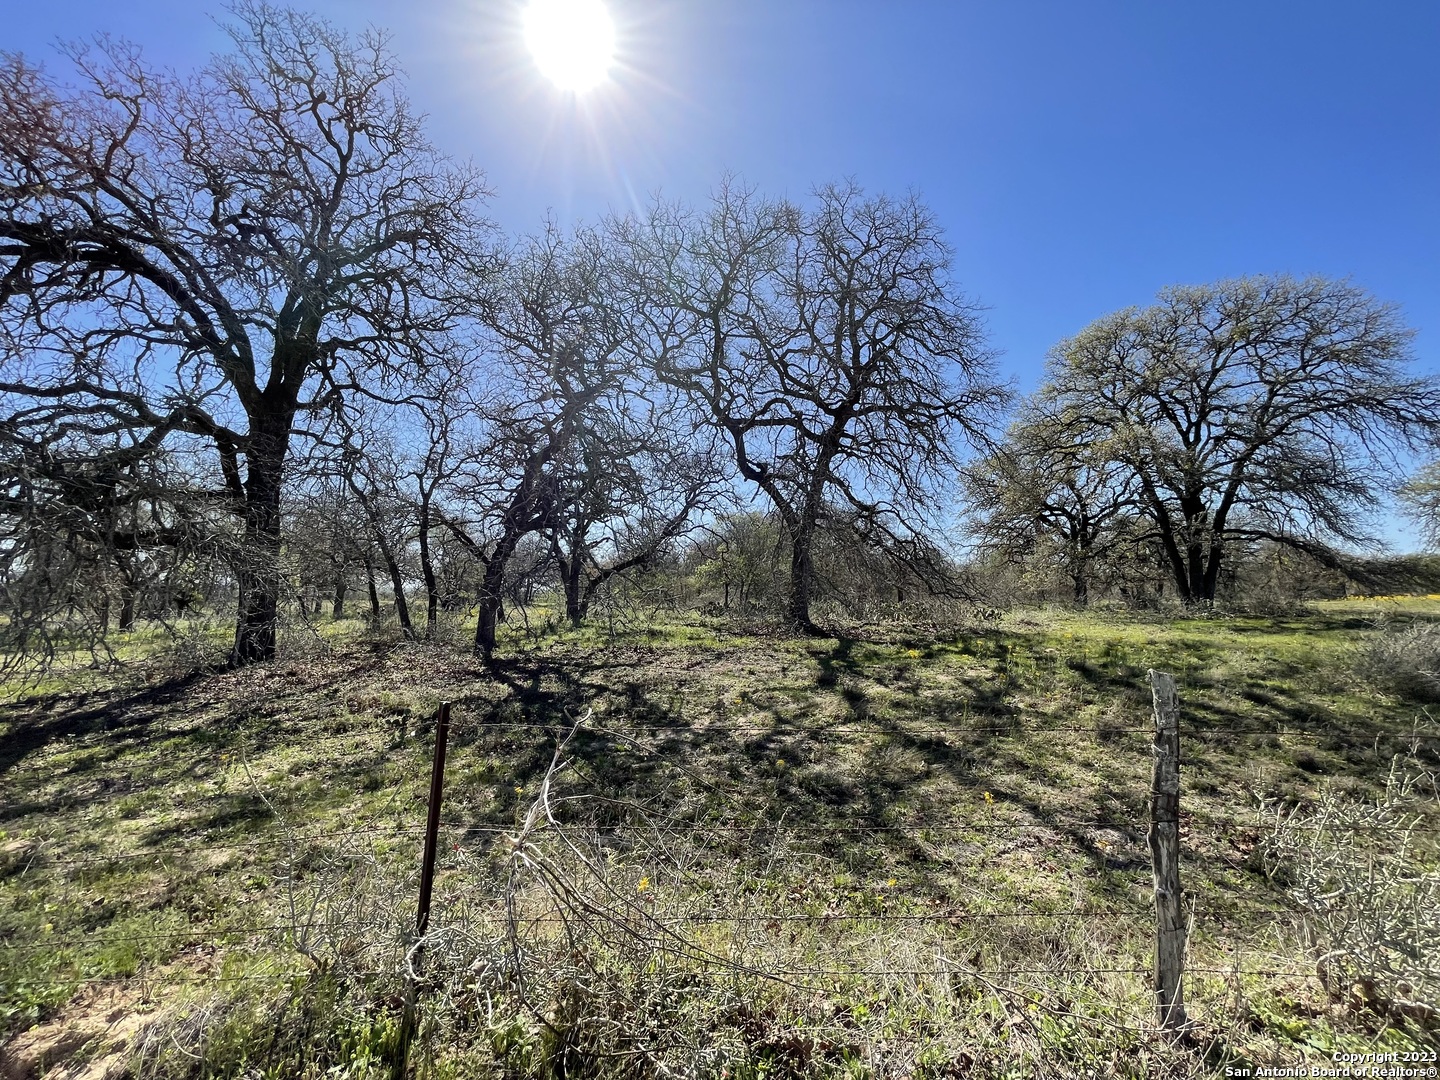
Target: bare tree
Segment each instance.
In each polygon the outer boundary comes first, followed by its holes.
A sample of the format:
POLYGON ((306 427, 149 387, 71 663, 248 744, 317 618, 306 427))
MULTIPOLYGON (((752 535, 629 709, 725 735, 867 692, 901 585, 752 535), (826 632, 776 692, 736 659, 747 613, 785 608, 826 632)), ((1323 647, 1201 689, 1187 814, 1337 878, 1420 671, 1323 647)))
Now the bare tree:
POLYGON ((503 618, 507 563, 526 536, 554 528, 561 498, 559 470, 598 403, 607 398, 615 409, 628 407, 621 392, 627 358, 623 353, 623 328, 614 320, 603 287, 603 249, 592 232, 568 239, 552 226, 541 235, 521 244, 508 261, 502 290, 488 320, 497 355, 491 393, 484 405, 486 434, 469 470, 470 483, 456 482, 468 511, 438 512, 444 525, 484 566, 478 599, 475 651, 488 661, 494 654, 498 624, 503 618))
POLYGON ((570 453, 558 463, 558 502, 546 532, 561 580, 567 616, 574 626, 582 623, 597 592, 611 579, 648 566, 666 549, 693 528, 700 513, 715 506, 723 491, 724 472, 711 437, 687 429, 679 410, 651 401, 644 408, 619 411, 593 410, 578 433, 570 453))
POLYGON ((6 438, 41 449, 60 443, 78 453, 86 434, 129 433, 77 482, 59 485, 55 509, 82 510, 102 493, 106 471, 185 439, 208 446, 210 500, 237 516, 243 527, 233 665, 263 660, 275 653, 283 476, 297 421, 332 409, 345 394, 425 361, 426 336, 444 329, 475 294, 490 230, 476 211, 484 190, 477 172, 450 164, 429 145, 402 94, 385 35, 372 30, 354 39, 316 18, 250 0, 237 0, 229 32, 236 50, 186 80, 147 67, 134 48, 108 40, 68 51, 81 87, 74 91, 16 55, 0 59, 0 316, 5 334, 1 390, 11 411, 6 438))
POLYGON ((1128 527, 1139 505, 1134 479, 1126 468, 1106 454, 1106 431, 1085 431, 1033 401, 1022 408, 998 449, 964 469, 964 480, 972 513, 972 526, 982 544, 1023 562, 1053 553, 1071 583, 1073 601, 1081 607, 1088 603, 1098 562, 1116 547, 1134 541, 1134 530, 1128 527))
POLYGON ((420 441, 405 470, 414 508, 419 567, 425 584, 427 603, 425 637, 433 638, 437 630, 439 609, 444 605, 455 606, 458 596, 456 585, 442 586, 442 568, 438 555, 444 548, 437 545, 447 506, 461 499, 458 487, 468 470, 476 465, 486 416, 484 368, 487 357, 474 346, 453 342, 444 363, 431 371, 408 405, 420 413, 417 433, 420 441))
POLYGON ((287 508, 287 542, 299 571, 302 589, 313 588, 329 598, 332 620, 344 619, 350 589, 364 564, 368 523, 344 483, 327 474, 303 490, 296 491, 292 483, 287 508))
POLYGON ((1105 452, 1132 476, 1141 505, 1156 529, 1180 595, 1188 604, 1213 601, 1227 544, 1264 540, 1282 543, 1335 563, 1331 542, 1367 543, 1366 515, 1395 484, 1398 449, 1417 450, 1440 435, 1440 384, 1408 373, 1410 332, 1396 310, 1344 281, 1277 276, 1248 278, 1163 291, 1156 306, 1106 316, 1054 350, 1040 401, 1074 432, 1105 433, 1105 452))
POLYGON ((357 504, 368 535, 369 546, 379 557, 390 579, 394 606, 402 634, 411 640, 417 637, 411 617, 406 590, 407 579, 406 556, 415 523, 414 507, 400 490, 406 469, 391 439, 372 433, 360 437, 352 430, 340 466, 344 483, 357 504))
POLYGON ((426 613, 423 635, 427 640, 435 638, 441 604, 454 607, 458 599, 453 586, 442 588, 436 540, 443 521, 459 519, 449 507, 464 497, 458 486, 461 477, 477 466, 476 428, 483 405, 472 392, 472 380, 479 380, 480 354, 456 338, 446 343, 445 354, 427 371, 414 377, 403 399, 386 401, 357 396, 336 413, 334 427, 339 433, 337 471, 358 506, 376 556, 389 570, 402 629, 406 636, 417 637, 404 595, 408 549, 413 538, 417 567, 425 589, 426 613))
POLYGON ((1433 550, 1440 547, 1440 463, 1433 462, 1420 470, 1403 485, 1399 492, 1402 504, 1407 513, 1421 528, 1421 540, 1426 547, 1433 550))
POLYGON ((486 448, 476 456, 468 522, 451 510, 442 511, 446 524, 486 567, 480 589, 475 648, 480 655, 491 658, 506 591, 506 565, 531 533, 545 538, 547 556, 559 570, 569 619, 579 624, 598 590, 615 577, 643 567, 690 527, 695 513, 715 500, 724 477, 709 436, 697 437, 672 392, 651 377, 656 358, 632 293, 625 288, 629 251, 602 230, 581 229, 568 237, 553 226, 516 249, 488 323, 497 355, 492 378, 493 399, 479 406, 486 417, 486 448))
POLYGON ((168 610, 193 604, 201 581, 214 583, 213 561, 233 554, 235 537, 190 468, 193 462, 179 449, 163 458, 144 451, 131 432, 76 425, 36 431, 27 428, 28 414, 0 419, 0 607, 7 664, 51 660, 64 641, 102 651, 113 615, 120 632, 132 630, 142 609, 168 610))
POLYGON ((930 212, 916 199, 868 198, 853 184, 821 188, 810 210, 761 200, 730 185, 722 188, 701 218, 660 206, 643 222, 619 226, 642 257, 637 264, 653 339, 664 343, 661 376, 690 395, 705 422, 716 427, 730 445, 739 475, 762 490, 780 517, 791 550, 787 620, 810 630, 816 532, 827 504, 841 505, 870 531, 899 540, 932 526, 938 495, 958 466, 957 434, 979 439, 1006 393, 995 381, 975 311, 949 278, 950 253, 930 212))

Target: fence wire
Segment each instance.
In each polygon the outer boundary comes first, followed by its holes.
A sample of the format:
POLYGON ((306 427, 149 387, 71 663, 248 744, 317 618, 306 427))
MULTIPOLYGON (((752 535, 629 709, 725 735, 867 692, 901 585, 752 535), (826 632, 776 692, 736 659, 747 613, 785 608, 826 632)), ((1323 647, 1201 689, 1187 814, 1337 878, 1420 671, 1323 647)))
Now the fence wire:
MULTIPOLYGON (((448 934, 471 932, 476 926, 462 917, 477 909, 496 927, 548 928, 569 934, 579 928, 624 927, 631 918, 683 961, 685 978, 766 980, 817 992, 827 988, 813 980, 882 980, 1013 979, 1026 975, 1069 980, 1121 975, 1136 980, 1135 996, 1146 993, 1138 979, 1154 975, 1154 966, 1104 962, 989 965, 940 962, 931 967, 844 965, 822 958, 804 966, 778 962, 759 968, 680 946, 697 927, 729 927, 748 930, 816 926, 965 928, 984 924, 1066 922, 1112 929, 1128 920, 1137 932, 1150 930, 1153 913, 1148 907, 1066 907, 956 908, 932 912, 883 911, 703 910, 646 915, 633 907, 641 899, 611 884, 569 912, 554 908, 543 914, 516 914, 512 897, 447 892, 439 898, 442 911, 453 904, 461 919, 437 919, 423 941, 432 942, 431 978, 448 954, 439 946, 448 934)), ((1116 830, 1138 839, 1150 824, 1138 816, 1026 820, 962 819, 812 823, 775 820, 666 821, 662 833, 668 839, 684 836, 703 849, 707 840, 763 837, 768 840, 894 836, 916 839, 931 833, 1002 835, 1045 831, 1116 830)), ((192 836, 135 850, 77 854, 51 842, 38 844, 21 873, 84 871, 151 859, 168 865, 211 852, 300 852, 306 846, 418 838, 425 826, 395 822, 319 830, 292 829, 281 836, 244 840, 192 836)), ((710 722, 637 724, 621 732, 597 728, 586 733, 597 739, 619 738, 630 748, 684 772, 662 749, 640 743, 645 736, 676 732, 705 737, 788 736, 1006 737, 1057 734, 1153 735, 1153 727, 1006 724, 917 727, 837 723, 808 726, 727 724, 710 722)), ((66 934, 0 942, 0 950, 15 956, 58 950, 102 950, 135 943, 237 945, 253 939, 296 937, 294 920, 246 926, 199 926, 121 934, 66 934)), ((1181 732, 1182 743, 1222 737, 1414 742, 1440 737, 1440 731, 1320 731, 1198 725, 1181 732)), ((533 841, 535 820, 502 825, 451 818, 441 819, 442 849, 471 855, 480 841, 516 850, 533 841)), ((237 752, 257 753, 302 735, 308 747, 386 738, 420 748, 427 744, 405 733, 403 724, 383 723, 318 736, 278 728, 237 752)), ((1182 838, 1201 829, 1205 839, 1253 841, 1279 820, 1272 809, 1247 818, 1181 813, 1182 838)), ((81 971, 67 977, 53 973, 25 979, 26 985, 61 989, 133 985, 174 976, 164 971, 119 975, 88 975, 81 971)), ((1317 970, 1300 970, 1292 963, 1268 966, 1238 963, 1229 966, 1187 964, 1186 973, 1235 979, 1316 979, 1317 970)), ((487 721, 454 725, 450 738, 459 741, 495 734, 534 733, 561 738, 557 724, 487 721)), ((316 976, 312 969, 195 975, 197 984, 285 983, 316 976)), ((1295 905, 1225 896, 1247 915, 1297 917, 1303 914, 1295 905)), ((344 977, 358 980, 414 978, 409 954, 392 968, 345 968, 344 977)), ((46 773, 44 760, 5 769, 11 777, 46 773)), ((1351 834, 1384 833, 1389 826, 1359 822, 1341 828, 1351 834)), ((1336 826, 1290 822, 1290 829, 1336 832, 1336 826)), ((103 792, 107 797, 151 786, 137 782, 103 792)), ((1002 797, 980 812, 990 816, 1004 809, 1002 797)), ((1440 826, 1416 826, 1414 834, 1440 834, 1440 826)), ((416 760, 406 779, 422 776, 424 762, 416 760)), ((213 748, 218 755, 238 750, 222 743, 213 748)), ((623 819, 611 832, 634 831, 623 819)), ((855 886, 873 892, 877 885, 856 881, 855 886)), ((169 737, 195 734, 194 730, 176 730, 169 737)), ((946 862, 927 855, 926 865, 946 862)), ((66 753, 88 749, 72 743, 66 753)))

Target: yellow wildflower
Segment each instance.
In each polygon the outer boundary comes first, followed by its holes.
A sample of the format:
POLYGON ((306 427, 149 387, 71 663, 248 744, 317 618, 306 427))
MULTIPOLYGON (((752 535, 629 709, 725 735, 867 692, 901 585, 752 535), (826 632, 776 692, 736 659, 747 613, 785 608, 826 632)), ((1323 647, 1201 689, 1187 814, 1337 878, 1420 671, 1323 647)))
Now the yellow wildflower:
POLYGON ((647 890, 650 886, 650 880, 648 876, 643 876, 639 881, 637 885, 637 892, 642 892, 647 890))
POLYGON ((984 801, 988 804, 993 804, 994 800, 993 794, 989 791, 985 791, 983 794, 984 801))

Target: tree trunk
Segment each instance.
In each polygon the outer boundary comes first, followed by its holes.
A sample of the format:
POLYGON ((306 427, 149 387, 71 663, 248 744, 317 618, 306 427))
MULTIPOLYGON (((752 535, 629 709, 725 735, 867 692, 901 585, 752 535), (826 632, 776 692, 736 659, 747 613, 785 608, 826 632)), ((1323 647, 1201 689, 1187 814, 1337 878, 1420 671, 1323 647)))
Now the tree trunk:
POLYGON ((245 484, 244 537, 239 574, 239 607, 234 645, 230 657, 231 668, 273 659, 276 652, 280 582, 282 476, 293 419, 293 408, 275 407, 251 417, 251 437, 248 453, 248 472, 245 484))
POLYGON ((816 455, 804 500, 799 507, 787 512, 776 488, 772 483, 767 491, 781 512, 792 543, 789 591, 786 610, 787 621, 794 628, 810 634, 819 633, 811 618, 810 609, 814 580, 813 551, 814 535, 823 505, 824 491, 832 479, 831 464, 838 450, 845 420, 837 415, 816 455))
POLYGON ((794 628, 808 632, 814 632, 816 628, 810 615, 814 573, 813 562, 813 526, 801 525, 793 531, 789 591, 786 609, 786 619, 794 628))
POLYGON ((371 622, 377 625, 381 617, 381 608, 372 557, 367 554, 365 564, 367 577, 368 595, 371 611, 371 622))
POLYGON ((1176 577, 1180 586, 1181 598, 1186 605, 1207 604, 1213 600, 1213 586, 1207 594, 1206 585, 1206 572, 1209 553, 1215 542, 1215 535, 1209 513, 1201 497, 1193 492, 1181 496, 1179 503, 1183 518, 1183 534, 1185 542, 1183 574, 1176 577))
POLYGON ((396 557, 387 543, 381 543, 381 553, 387 567, 392 584, 395 608, 403 634, 412 640, 415 636, 404 588, 404 580, 396 557))
POLYGON ((1163 553, 1162 565, 1168 567, 1169 575, 1176 585, 1177 594, 1182 602, 1188 605, 1191 601, 1185 555, 1180 549, 1177 540, 1168 522, 1161 522, 1160 529, 1163 553))
POLYGON ((503 596, 506 565, 523 536, 546 525, 553 502, 545 497, 542 487, 542 471, 555 452, 568 439, 568 427, 552 435, 548 444, 530 455, 520 482, 502 519, 501 535, 486 564, 479 595, 474 651, 488 665, 493 658, 497 623, 503 619, 503 596))
POLYGON ((1213 601, 1213 586, 1208 594, 1206 590, 1207 545, 1201 541, 1187 539, 1183 550, 1176 539, 1162 525, 1161 536, 1165 556, 1171 571, 1170 576, 1176 585, 1178 598, 1188 607, 1213 601))
POLYGON ((130 632, 134 629, 136 606, 136 591, 132 582, 128 580, 121 583, 121 603, 118 620, 118 630, 122 632, 130 632))
POLYGON ((1206 595, 1205 587, 1206 569, 1206 547, 1199 542, 1191 541, 1186 545, 1186 570, 1184 598, 1187 604, 1202 604, 1213 598, 1206 595))
POLYGON ((1222 560, 1223 544, 1217 540, 1211 543, 1206 564, 1201 582, 1201 597, 1208 603, 1213 603, 1217 591, 1218 581, 1222 560))
POLYGON ((335 575, 332 608, 332 618, 337 621, 344 617, 344 609, 347 592, 347 584, 346 577, 343 571, 337 570, 335 575))
MULTIPOLYGON (((510 552, 497 547, 485 569, 480 592, 475 640, 475 650, 487 664, 492 660, 496 642, 496 629, 503 611, 504 566, 510 552)), ((512 541, 508 546, 511 551, 515 545, 512 541)), ((506 538, 502 538, 502 546, 506 538)))
MULTIPOLYGON (((1170 578, 1175 582, 1179 599, 1188 606, 1192 602, 1187 571, 1185 554, 1181 549, 1175 524, 1163 500, 1159 497, 1152 484, 1142 476, 1141 480, 1146 502, 1157 527, 1161 550, 1159 565, 1162 572, 1168 567, 1170 578)), ((1187 530, 1193 519, 1186 515, 1187 530)), ((1164 595, 1162 586, 1156 595, 1164 595)), ((1194 510, 1193 503, 1185 512, 1194 510)), ((1182 509, 1186 505, 1182 499, 1182 509)))
POLYGON ((135 566, 136 554, 124 554, 117 552, 114 556, 114 561, 120 573, 119 590, 121 603, 118 618, 118 631, 129 632, 133 630, 135 621, 137 600, 139 591, 135 566))
POLYGON ((1083 608, 1088 606, 1090 572, 1092 560, 1093 544, 1098 532, 1089 519, 1088 515, 1082 514, 1078 522, 1072 522, 1068 539, 1070 546, 1070 573, 1073 589, 1073 601, 1076 607, 1083 608))
POLYGON ((427 595, 426 621, 425 636, 427 640, 433 638, 437 628, 439 599, 437 580, 434 570, 429 541, 430 523, 430 493, 427 491, 422 494, 419 518, 419 552, 421 567, 427 595))
POLYGON ((563 581, 567 617, 573 626, 579 627, 583 622, 587 605, 583 596, 581 583, 582 571, 582 563, 579 556, 575 555, 568 561, 562 559, 560 563, 563 581))
POLYGON ((522 537, 535 526, 533 522, 527 522, 525 511, 529 509, 532 498, 532 486, 527 484, 521 490, 507 515, 504 530, 485 567, 478 599, 478 614, 474 648, 487 664, 491 661, 495 647, 497 626, 504 618, 505 569, 509 559, 514 553, 522 537))

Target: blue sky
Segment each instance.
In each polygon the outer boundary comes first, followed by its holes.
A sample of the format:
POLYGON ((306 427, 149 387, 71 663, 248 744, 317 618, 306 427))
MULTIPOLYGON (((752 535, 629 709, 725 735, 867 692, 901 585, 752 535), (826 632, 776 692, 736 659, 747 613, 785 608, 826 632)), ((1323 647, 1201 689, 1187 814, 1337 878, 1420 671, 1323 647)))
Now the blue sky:
MULTIPOLYGON (((517 0, 312 0, 301 5, 354 28, 370 22, 391 29, 415 101, 440 147, 481 164, 497 192, 491 213, 510 230, 534 229, 549 210, 564 222, 627 206, 653 192, 698 201, 726 169, 772 194, 802 196, 816 183, 851 175, 872 190, 919 190, 945 227, 965 289, 987 307, 991 341, 1022 390, 1035 387, 1047 348, 1109 310, 1147 302, 1161 286, 1271 271, 1346 276, 1405 311, 1423 371, 1440 371, 1440 2, 1339 3, 1324 0, 1209 0, 1187 3, 1016 0, 865 3, 841 0, 612 0, 623 62, 612 84, 578 101, 552 90, 530 63, 521 39, 517 0)), ((50 0, 8 6, 0 25, 0 46, 44 57, 54 39, 108 31, 139 41, 154 61, 188 69, 225 44, 203 0, 50 0)))

